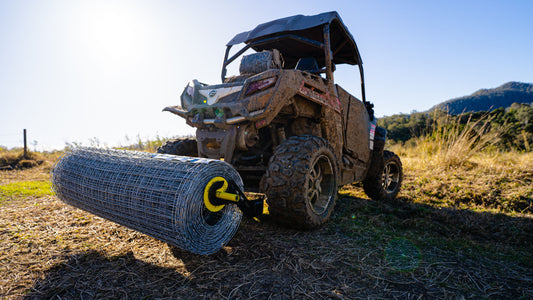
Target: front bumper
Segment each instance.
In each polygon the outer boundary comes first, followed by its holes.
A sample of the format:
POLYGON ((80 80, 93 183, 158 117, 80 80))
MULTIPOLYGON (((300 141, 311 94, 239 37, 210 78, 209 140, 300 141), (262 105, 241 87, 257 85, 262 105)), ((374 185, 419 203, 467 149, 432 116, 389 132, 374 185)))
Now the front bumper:
POLYGON ((218 124, 225 125, 232 125, 247 121, 257 117, 264 113, 265 109, 258 110, 250 113, 246 116, 239 116, 228 118, 227 119, 223 116, 218 117, 214 118, 202 118, 199 114, 191 118, 188 116, 188 112, 184 110, 179 106, 171 106, 169 107, 165 107, 162 111, 167 111, 177 115, 186 119, 190 125, 199 128, 205 125, 214 125, 218 124))

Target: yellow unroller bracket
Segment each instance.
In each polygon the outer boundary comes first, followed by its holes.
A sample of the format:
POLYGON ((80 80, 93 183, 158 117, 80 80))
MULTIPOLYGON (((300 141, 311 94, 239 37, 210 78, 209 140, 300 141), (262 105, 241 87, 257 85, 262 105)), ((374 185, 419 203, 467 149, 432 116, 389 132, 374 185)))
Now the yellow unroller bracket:
POLYGON ((222 177, 215 177, 209 181, 206 186, 204 190, 204 203, 207 209, 212 212, 217 212, 224 208, 225 204, 219 204, 216 202, 222 202, 219 200, 224 200, 234 202, 239 202, 239 195, 231 193, 226 192, 228 187, 228 182, 222 177), (213 186, 218 183, 218 184, 222 183, 222 186, 216 189, 215 194, 213 195, 211 191, 213 186), (215 195, 216 199, 209 199, 215 195))

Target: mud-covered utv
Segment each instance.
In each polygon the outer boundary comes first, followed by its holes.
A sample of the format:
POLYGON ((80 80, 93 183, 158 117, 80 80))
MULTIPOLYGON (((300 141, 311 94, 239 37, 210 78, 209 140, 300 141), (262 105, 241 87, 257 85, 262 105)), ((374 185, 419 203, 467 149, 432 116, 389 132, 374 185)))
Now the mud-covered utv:
POLYGON ((255 29, 236 35, 227 45, 222 66, 222 83, 211 85, 194 80, 187 85, 181 96, 181 105, 163 109, 185 118, 188 125, 196 127, 196 138, 185 138, 169 141, 157 150, 161 153, 222 159, 234 166, 241 175, 248 191, 258 191, 266 194, 270 215, 276 220, 288 226, 300 228, 314 228, 327 221, 334 207, 339 186, 361 181, 367 195, 373 199, 393 199, 398 194, 402 180, 402 165, 398 156, 384 149, 386 130, 376 126, 372 103, 366 102, 362 62, 356 43, 336 11, 312 16, 297 15, 258 25, 255 29), (335 64, 358 65, 362 100, 353 96, 334 82, 335 64), (238 76, 227 77, 227 67, 241 56, 238 76), (243 44, 237 51, 230 51, 232 47, 243 44))

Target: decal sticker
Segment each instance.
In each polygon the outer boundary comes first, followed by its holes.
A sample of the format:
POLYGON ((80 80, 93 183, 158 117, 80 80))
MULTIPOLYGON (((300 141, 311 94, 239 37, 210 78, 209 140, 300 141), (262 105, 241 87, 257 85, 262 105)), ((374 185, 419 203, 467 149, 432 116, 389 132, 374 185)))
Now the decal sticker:
POLYGON ((263 120, 259 120, 258 123, 257 121, 255 125, 257 129, 258 129, 265 126, 267 124, 267 120, 265 119, 261 119, 263 120))
POLYGON ((235 86, 231 87, 228 87, 216 89, 201 89, 198 91, 199 93, 207 98, 204 102, 205 104, 206 102, 209 106, 215 103, 221 98, 225 97, 233 93, 239 92, 242 88, 244 86, 235 86))
POLYGON ((153 158, 165 160, 170 161, 177 161, 184 162, 199 163, 206 164, 211 162, 213 161, 212 159, 198 158, 186 157, 182 156, 178 156, 163 154, 155 154, 151 156, 153 158))
POLYGON ((376 126, 375 122, 372 122, 370 126, 370 131, 369 136, 370 134, 370 140, 369 144, 370 150, 373 150, 374 142, 375 132, 376 126))

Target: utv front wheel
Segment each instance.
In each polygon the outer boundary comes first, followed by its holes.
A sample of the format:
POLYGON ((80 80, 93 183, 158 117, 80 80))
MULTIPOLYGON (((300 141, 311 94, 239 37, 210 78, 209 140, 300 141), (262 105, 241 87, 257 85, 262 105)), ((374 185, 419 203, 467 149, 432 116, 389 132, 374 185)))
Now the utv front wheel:
MULTIPOLYGON (((363 187, 366 194, 371 198, 375 200, 385 200, 389 201, 395 199, 400 190, 401 185, 403 178, 403 173, 402 164, 399 157, 392 152, 385 150, 383 153, 383 160, 379 163, 372 163, 371 167, 378 168, 373 170, 369 170, 367 177, 363 182, 363 187)), ((378 157, 373 159, 379 159, 378 157)))
POLYGON ((195 138, 177 138, 179 139, 174 139, 166 141, 162 146, 158 147, 157 152, 158 153, 168 154, 182 156, 198 157, 198 147, 197 142, 195 138))
POLYGON ((265 186, 270 215, 278 222, 290 227, 305 229, 317 228, 328 220, 334 208, 337 195, 338 169, 337 160, 332 147, 324 138, 313 136, 296 136, 286 140, 278 146, 270 160, 269 167, 265 177, 265 186))

